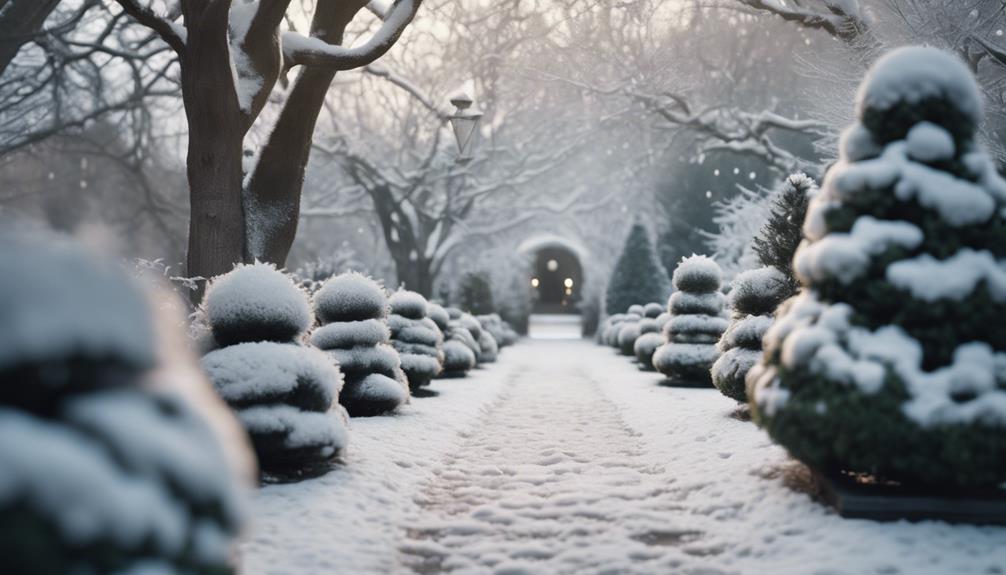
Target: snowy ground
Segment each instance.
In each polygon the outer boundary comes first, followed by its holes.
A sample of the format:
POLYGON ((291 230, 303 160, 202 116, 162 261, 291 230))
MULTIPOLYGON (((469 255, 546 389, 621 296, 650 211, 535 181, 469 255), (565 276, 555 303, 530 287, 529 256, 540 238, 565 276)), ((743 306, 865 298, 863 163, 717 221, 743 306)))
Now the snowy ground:
POLYGON ((255 502, 256 524, 242 551, 248 573, 704 573, 897 574, 1006 573, 1006 528, 954 526, 938 522, 884 524, 840 518, 791 485, 800 483, 803 471, 752 424, 735 418, 736 404, 712 390, 659 387, 657 375, 637 371, 624 357, 585 341, 537 340, 506 349, 500 362, 466 379, 434 382, 438 397, 414 399, 399 417, 353 420, 352 443, 344 466, 324 477, 294 485, 264 487, 255 502))

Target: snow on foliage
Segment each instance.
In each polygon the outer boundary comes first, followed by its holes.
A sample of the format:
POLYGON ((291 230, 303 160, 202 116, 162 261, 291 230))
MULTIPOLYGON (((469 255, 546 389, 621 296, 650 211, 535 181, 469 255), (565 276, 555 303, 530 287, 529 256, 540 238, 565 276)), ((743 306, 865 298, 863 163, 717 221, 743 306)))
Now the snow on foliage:
POLYGON ((977 87, 965 65, 952 56, 930 48, 905 48, 893 51, 876 63, 860 90, 859 123, 844 140, 839 163, 828 173, 820 194, 812 200, 805 223, 806 239, 795 259, 805 292, 780 307, 778 322, 766 332, 764 361, 753 368, 747 382, 755 419, 792 454, 815 467, 838 467, 908 482, 947 486, 997 485, 1006 480, 1006 450, 1002 438, 1006 418, 1006 326, 994 318, 1006 317, 1006 183, 990 168, 991 162, 974 139, 982 113, 977 87))
POLYGON ((389 298, 391 314, 389 320, 392 344, 400 357, 402 369, 408 381, 409 386, 413 391, 429 384, 431 380, 439 374, 443 367, 443 336, 435 322, 427 317, 428 302, 422 295, 408 290, 400 289, 389 298))
MULTIPOLYGON (((610 278, 605 296, 605 310, 607 314, 624 313, 630 306, 652 301, 662 301, 668 296, 670 289, 667 279, 667 273, 659 259, 645 227, 637 222, 632 227, 610 278)), ((641 316, 644 312, 641 308, 631 312, 641 316)))
POLYGON ((358 273, 350 272, 328 279, 314 296, 315 313, 323 324, 312 337, 313 344, 327 351, 329 357, 337 362, 345 378, 345 385, 338 399, 352 416, 374 416, 392 411, 409 400, 408 382, 402 369, 400 356, 390 344, 390 330, 375 341, 376 323, 386 324, 389 306, 383 287, 374 280, 358 273), (337 332, 339 337, 329 337, 337 332))
MULTIPOLYGON (((0 234, 0 269, 4 270, 0 287, 0 369, 8 369, 22 362, 39 364, 69 360, 113 362, 126 369, 145 370, 155 362, 153 334, 148 303, 138 291, 134 281, 112 270, 114 264, 88 256, 69 241, 24 237, 9 230, 0 234), (120 313, 107 313, 110 308, 120 313)), ((60 386, 60 378, 52 378, 48 385, 60 386)))
POLYGON ((324 469, 344 449, 348 439, 347 417, 337 403, 344 379, 338 367, 323 352, 297 344, 313 320, 307 294, 293 283, 291 278, 271 265, 270 264, 241 265, 214 280, 207 289, 206 316, 215 339, 225 346, 205 354, 202 364, 218 393, 234 410, 250 435, 263 472, 282 478, 295 478, 324 469))
POLYGON ((204 305, 205 317, 218 344, 225 345, 256 341, 292 341, 305 332, 314 321, 307 295, 295 284, 291 278, 268 263, 256 263, 245 265, 239 265, 230 272, 213 279, 207 287, 204 305))
MULTIPOLYGON (((471 338, 471 333, 451 318, 451 313, 441 305, 430 302, 428 309, 429 315, 443 334, 443 352, 444 356, 443 367, 440 377, 463 377, 476 366, 477 358, 474 349, 479 346, 471 338)), ((453 310, 460 318, 460 310, 453 310)))
POLYGON ((683 259, 671 277, 676 291, 669 302, 670 318, 664 328, 665 343, 654 352, 652 359, 653 367, 672 380, 684 383, 701 384, 710 382, 709 368, 719 355, 715 345, 727 326, 727 321, 722 317, 721 270, 714 260, 705 256, 694 255, 683 259), (687 312, 675 311, 675 295, 679 302, 684 298, 694 298, 696 305, 687 312))
POLYGON ((665 312, 652 319, 644 318, 640 323, 640 328, 641 334, 636 340, 633 345, 633 351, 640 366, 643 370, 650 371, 654 370, 652 359, 656 349, 665 343, 663 333, 664 327, 671 317, 670 314, 665 312))
POLYGON ((227 446, 219 433, 227 416, 184 348, 166 349, 185 340, 174 320, 161 322, 140 287, 122 268, 95 257, 71 242, 33 234, 21 237, 3 236, 4 249, 0 251, 0 289, 0 317, 3 321, 3 362, 0 366, 0 542, 5 573, 112 573, 157 564, 166 572, 234 573, 232 545, 243 519, 237 466, 241 444, 227 446), (39 334, 56 329, 44 343, 39 334), (172 379, 180 373, 187 375, 184 383, 172 379), (30 316, 33 325, 26 329, 23 321, 30 316), (162 365, 169 356, 175 364, 162 365))

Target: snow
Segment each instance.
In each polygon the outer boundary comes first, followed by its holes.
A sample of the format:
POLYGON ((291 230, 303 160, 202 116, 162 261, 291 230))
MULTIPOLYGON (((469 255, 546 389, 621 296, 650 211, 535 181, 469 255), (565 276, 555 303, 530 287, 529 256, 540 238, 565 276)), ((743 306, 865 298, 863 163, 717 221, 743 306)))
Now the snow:
POLYGON ((290 449, 317 448, 321 457, 331 457, 344 448, 348 442, 347 418, 339 408, 327 412, 303 411, 291 405, 276 404, 255 406, 241 410, 236 414, 252 436, 264 436, 279 435, 283 436, 283 446, 290 449))
POLYGON ((752 303, 767 300, 780 301, 789 290, 786 275, 775 267, 766 266, 743 272, 736 277, 731 284, 731 291, 728 297, 729 306, 733 309, 744 309, 752 307, 752 303))
POLYGON ((332 323, 321 326, 312 332, 310 338, 311 344, 322 349, 347 348, 356 345, 374 345, 387 342, 391 336, 389 324, 379 319, 368 319, 364 320, 332 323))
POLYGON ((823 574, 902 573, 941 575, 948 573, 994 573, 1001 569, 1006 528, 952 525, 936 521, 884 523, 843 519, 807 494, 808 473, 753 424, 733 417, 738 405, 713 389, 680 389, 658 386, 659 375, 637 371, 626 359, 585 342, 548 340, 515 347, 490 370, 475 372, 469 380, 435 381, 438 397, 415 401, 394 418, 354 420, 354 443, 346 450, 346 463, 325 476, 293 485, 264 486, 253 504, 255 521, 242 549, 246 573, 385 573, 412 572, 588 574, 723 573, 823 574))
POLYGON ((227 344, 266 339, 276 341, 290 341, 307 330, 314 321, 307 294, 297 286, 291 278, 268 263, 239 264, 234 270, 212 280, 207 287, 204 304, 205 314, 217 341, 222 344, 227 344))
POLYGON ((669 311, 673 314, 692 314, 697 313, 710 315, 719 313, 723 308, 725 300, 725 296, 718 292, 713 292, 701 294, 695 294, 681 291, 673 293, 669 300, 669 311))
POLYGON ((352 47, 347 47, 329 44, 317 37, 306 37, 294 32, 286 32, 282 38, 282 49, 287 60, 296 61, 296 53, 312 53, 334 62, 345 61, 352 61, 364 58, 373 53, 377 53, 393 41, 396 36, 406 27, 411 20, 415 11, 415 0, 397 0, 393 6, 392 10, 386 14, 382 26, 363 45, 352 47))
POLYGON ((231 405, 254 403, 289 402, 284 400, 289 396, 319 404, 314 410, 327 410, 337 398, 343 382, 342 374, 325 353, 315 348, 269 342, 256 342, 235 345, 211 352, 203 357, 202 364, 220 396, 231 405))
POLYGON ((916 298, 931 302, 943 299, 962 300, 973 293, 982 282, 987 287, 993 299, 1001 302, 1006 300, 1006 261, 998 263, 989 251, 977 251, 965 248, 945 260, 938 260, 926 253, 911 259, 903 260, 892 263, 886 270, 887 280, 892 284, 908 291, 916 298))
POLYGON ((942 98, 952 103, 977 126, 982 120, 982 99, 980 91, 969 69, 956 57, 942 50, 929 47, 902 47, 887 53, 874 64, 862 84, 857 99, 857 115, 861 117, 864 110, 886 111, 901 103, 916 103, 928 98, 942 98))
MULTIPOLYGON (((151 367, 155 363, 154 328, 149 320, 150 308, 136 282, 115 264, 98 258, 71 242, 7 230, 0 233, 0 314, 0 369, 10 368, 17 364, 62 361, 75 356, 92 359, 113 360, 129 368, 139 370, 151 367)), ((52 386, 62 385, 61 378, 48 378, 52 386)))
POLYGON ((862 216, 857 219, 849 233, 832 233, 813 243, 804 242, 798 249, 794 259, 794 268, 798 276, 805 281, 820 281, 834 276, 845 285, 860 277, 868 268, 872 257, 880 254, 892 246, 899 246, 910 250, 915 248, 923 241, 923 233, 916 225, 905 221, 895 221, 879 220, 870 216, 862 216))
POLYGON ((232 2, 229 14, 229 45, 231 57, 234 84, 240 107, 245 113, 250 113, 253 100, 261 91, 264 85, 264 79, 256 70, 251 60, 243 48, 246 36, 259 7, 259 0, 245 0, 241 2, 232 2))
POLYGON ((323 323, 352 321, 385 318, 388 313, 387 297, 383 287, 370 277, 354 272, 350 272, 329 278, 314 296, 314 306, 319 319, 323 323))
POLYGON ((411 291, 400 289, 390 296, 389 301, 391 313, 410 319, 421 319, 427 316, 427 310, 428 304, 425 298, 421 294, 411 291))
POLYGON ((956 155, 956 146, 950 133, 938 125, 928 122, 920 122, 909 131, 906 138, 908 154, 912 159, 926 163, 951 160, 956 155))
MULTIPOLYGON (((905 414, 923 427, 984 421, 1006 426, 1006 389, 1001 367, 1006 359, 1006 354, 995 352, 983 342, 961 342, 956 349, 952 363, 930 372, 922 368, 923 354, 920 344, 897 326, 883 326, 874 331, 851 324, 852 308, 845 304, 822 305, 809 291, 794 299, 790 308, 765 335, 766 350, 775 349, 782 343, 782 365, 789 368, 804 366, 833 380, 854 386, 868 394, 877 393, 885 383, 888 373, 893 371, 905 385, 909 397, 903 407, 905 414)), ((755 400, 769 411, 776 411, 786 403, 787 395, 775 377, 763 377, 755 388, 755 400)))
POLYGON ((718 290, 721 282, 721 271, 719 265, 710 257, 699 255, 693 255, 682 260, 673 273, 672 282, 675 289, 690 292, 708 292, 718 290))

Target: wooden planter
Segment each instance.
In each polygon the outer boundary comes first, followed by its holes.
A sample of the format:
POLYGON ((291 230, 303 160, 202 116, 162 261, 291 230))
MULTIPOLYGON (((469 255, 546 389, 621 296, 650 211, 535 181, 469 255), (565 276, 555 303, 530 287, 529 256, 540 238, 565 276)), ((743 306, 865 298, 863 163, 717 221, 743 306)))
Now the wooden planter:
POLYGON ((984 525, 1006 525, 1006 489, 964 490, 944 490, 907 486, 898 483, 879 481, 871 476, 842 473, 838 474, 825 474, 813 470, 813 478, 818 492, 823 500, 834 507, 841 517, 888 521, 906 520, 910 521, 933 520, 984 525))

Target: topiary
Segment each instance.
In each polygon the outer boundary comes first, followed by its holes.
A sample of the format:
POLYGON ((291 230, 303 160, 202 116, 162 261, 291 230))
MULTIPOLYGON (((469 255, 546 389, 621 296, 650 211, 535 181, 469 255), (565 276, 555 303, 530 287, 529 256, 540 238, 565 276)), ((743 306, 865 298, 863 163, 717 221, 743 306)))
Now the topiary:
POLYGON ((762 338, 773 322, 772 314, 778 305, 791 295, 790 279, 782 272, 774 267, 765 267, 741 273, 734 279, 728 300, 732 313, 732 321, 716 345, 721 355, 711 367, 712 383, 725 395, 741 402, 747 402, 745 382, 746 375, 762 356, 762 338))
POLYGON ((711 384, 709 369, 719 354, 715 345, 729 323, 722 316, 724 297, 720 292, 721 270, 714 260, 705 256, 694 255, 681 261, 674 273, 672 279, 675 292, 671 297, 668 305, 670 317, 664 328, 665 344, 655 350, 652 359, 653 367, 673 381, 691 384, 711 384))
POLYGON ((468 272, 462 277, 458 292, 458 301, 462 308, 473 314, 490 314, 496 311, 492 289, 487 274, 480 272, 468 272))
POLYGON ((665 343, 664 336, 662 332, 666 324, 670 318, 670 314, 665 312, 654 318, 645 318, 640 321, 640 335, 633 344, 633 351, 641 369, 648 371, 654 371, 652 360, 655 350, 665 343))
POLYGON ((765 336, 765 358, 757 378, 748 378, 753 418, 795 457, 820 470, 862 472, 905 482, 943 486, 994 486, 1006 480, 1006 325, 1000 319, 1006 316, 1006 185, 973 137, 982 118, 980 92, 966 66, 950 55, 932 48, 901 48, 878 60, 859 90, 859 121, 843 137, 840 161, 827 175, 821 193, 812 200, 803 229, 807 239, 799 248, 794 266, 805 290, 780 308, 778 321, 765 336))
POLYGON ((392 411, 409 400, 409 390, 398 353, 390 344, 390 331, 387 323, 388 301, 383 287, 371 278, 354 272, 350 272, 328 279, 314 297, 314 304, 317 316, 322 323, 311 335, 311 343, 323 350, 336 361, 343 373, 346 383, 338 399, 352 417, 374 416, 392 411))
MULTIPOLYGON (((234 545, 243 517, 238 489, 248 486, 251 466, 251 454, 229 413, 213 394, 184 347, 173 345, 184 336, 175 332, 178 318, 157 323, 154 308, 137 282, 118 266, 94 256, 73 243, 30 232, 17 234, 0 231, 0 356, 0 459, 3 477, 0 492, 0 549, 4 573, 121 573, 145 570, 212 575, 234 573, 234 545)), ((162 313, 172 294, 161 293, 156 313, 162 313)))
POLYGON ((308 296, 291 278, 269 263, 238 265, 234 270, 216 278, 208 285, 203 306, 205 317, 216 342, 225 346, 210 352, 202 358, 202 365, 221 398, 233 408, 251 437, 262 470, 271 476, 293 478, 315 474, 326 469, 348 444, 347 416, 337 404, 344 376, 325 354, 314 348, 302 345, 300 340, 314 321, 308 296))
POLYGON ((818 190, 815 181, 801 172, 789 176, 778 191, 774 194, 773 204, 770 210, 768 220, 753 240, 753 248, 762 266, 777 268, 788 282, 790 295, 794 295, 799 288, 799 283, 792 268, 793 257, 803 237, 802 226, 806 213, 809 200, 818 190))
POLYGON ((429 384, 431 380, 439 374, 443 367, 443 335, 433 320, 427 317, 428 302, 423 296, 415 292, 400 289, 389 298, 391 312, 389 323, 392 345, 399 354, 402 368, 410 387, 413 391, 429 384))
POLYGON ((444 342, 443 349, 444 355, 443 370, 438 377, 449 378, 464 377, 476 364, 476 356, 472 348, 470 340, 471 336, 470 332, 451 320, 449 312, 439 304, 429 303, 429 314, 444 335, 444 342))
POLYGON ((635 223, 631 229, 622 252, 615 266, 608 284, 605 301, 605 309, 609 314, 622 311, 639 302, 663 301, 671 290, 667 280, 667 273, 655 252, 645 227, 640 223, 635 223))

